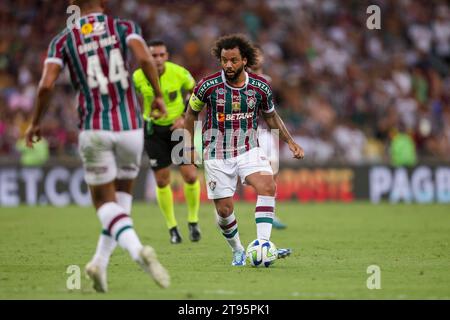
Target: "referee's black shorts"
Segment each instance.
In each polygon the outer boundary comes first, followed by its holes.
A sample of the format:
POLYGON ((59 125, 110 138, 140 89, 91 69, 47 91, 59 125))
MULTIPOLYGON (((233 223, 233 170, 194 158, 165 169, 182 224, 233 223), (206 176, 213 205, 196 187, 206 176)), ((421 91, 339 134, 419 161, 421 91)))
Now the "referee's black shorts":
POLYGON ((179 141, 172 141, 172 130, 170 129, 171 125, 165 126, 160 126, 153 124, 149 127, 147 121, 144 122, 144 144, 145 150, 149 158, 151 168, 155 171, 169 166, 173 163, 172 158, 172 149, 177 146, 177 150, 179 150, 178 155, 174 155, 179 159, 182 159, 182 145, 179 144, 182 143, 181 136, 179 141))

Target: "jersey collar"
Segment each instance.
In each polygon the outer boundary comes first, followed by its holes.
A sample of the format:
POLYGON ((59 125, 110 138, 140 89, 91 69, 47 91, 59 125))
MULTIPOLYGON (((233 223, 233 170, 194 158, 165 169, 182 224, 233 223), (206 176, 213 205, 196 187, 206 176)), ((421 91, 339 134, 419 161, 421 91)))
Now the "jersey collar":
POLYGON ((248 73, 244 70, 244 71, 246 78, 244 85, 241 87, 235 87, 231 86, 227 83, 224 71, 222 69, 221 74, 221 76, 223 81, 228 88, 236 90, 240 90, 245 88, 248 85, 249 79, 248 73))

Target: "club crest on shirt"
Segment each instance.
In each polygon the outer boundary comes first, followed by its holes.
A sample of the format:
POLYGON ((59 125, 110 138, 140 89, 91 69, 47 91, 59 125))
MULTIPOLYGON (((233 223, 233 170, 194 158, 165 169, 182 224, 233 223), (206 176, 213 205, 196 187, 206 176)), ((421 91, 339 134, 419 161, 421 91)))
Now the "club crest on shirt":
POLYGON ((249 109, 253 109, 255 106, 257 101, 255 96, 248 96, 246 100, 247 105, 249 109))
POLYGON ((215 190, 216 186, 216 181, 210 181, 208 184, 210 189, 213 191, 215 190))

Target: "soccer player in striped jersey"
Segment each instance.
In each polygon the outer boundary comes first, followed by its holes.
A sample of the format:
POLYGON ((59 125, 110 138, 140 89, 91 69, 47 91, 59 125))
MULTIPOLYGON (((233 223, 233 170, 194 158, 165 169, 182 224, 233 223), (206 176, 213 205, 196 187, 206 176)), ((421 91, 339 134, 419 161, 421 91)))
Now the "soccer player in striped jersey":
POLYGON ((94 281, 94 289, 99 292, 107 292, 107 279, 106 272, 110 256, 118 244, 128 252, 133 260, 152 276, 158 285, 164 288, 170 285, 169 274, 159 262, 152 247, 142 245, 134 229, 130 214, 132 205, 132 187, 139 170, 143 147, 143 135, 141 114, 128 70, 127 59, 130 49, 155 89, 155 99, 152 107, 159 110, 165 115, 165 108, 158 82, 158 76, 155 64, 141 35, 140 28, 131 21, 113 18, 104 14, 104 5, 102 0, 72 0, 71 4, 80 6, 81 12, 79 26, 67 27, 51 41, 38 89, 36 107, 32 118, 32 122, 26 133, 26 140, 29 147, 41 138, 40 123, 50 100, 50 96, 56 80, 65 66, 69 68, 73 85, 78 92, 78 109, 80 124, 79 149, 85 171, 85 180, 88 185, 97 214, 103 228, 94 257, 86 266, 86 273, 94 281))
MULTIPOLYGON (((206 119, 203 129, 203 138, 205 177, 209 199, 213 199, 215 204, 218 224, 233 253, 232 265, 238 266, 245 265, 245 250, 241 243, 232 198, 235 192, 238 175, 243 183, 250 185, 255 189, 258 195, 255 212, 255 220, 257 228, 257 238, 269 240, 271 235, 272 223, 275 210, 275 196, 276 186, 269 160, 258 145, 256 132, 259 114, 261 113, 269 128, 279 130, 281 139, 287 143, 295 159, 304 158, 304 151, 292 138, 275 109, 270 84, 262 77, 246 71, 256 63, 256 50, 244 35, 229 35, 218 39, 212 51, 214 55, 220 62, 222 70, 201 80, 195 88, 190 100, 184 126, 191 135, 184 152, 189 153, 191 162, 196 160, 193 145, 194 124, 201 110, 206 106, 206 119)), ((281 258, 290 254, 290 249, 279 249, 277 256, 281 258)))

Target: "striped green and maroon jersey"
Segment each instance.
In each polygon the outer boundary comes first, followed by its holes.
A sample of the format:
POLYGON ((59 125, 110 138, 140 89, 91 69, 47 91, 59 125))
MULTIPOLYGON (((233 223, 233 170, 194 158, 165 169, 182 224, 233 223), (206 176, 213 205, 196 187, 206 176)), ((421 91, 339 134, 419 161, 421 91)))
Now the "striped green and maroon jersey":
POLYGON ((273 112, 275 108, 272 95, 272 90, 268 82, 262 77, 252 73, 246 73, 246 81, 244 86, 240 88, 231 87, 226 81, 223 71, 202 79, 195 88, 189 103, 193 110, 199 112, 206 104, 206 118, 203 127, 203 137, 204 159, 226 159, 238 156, 258 146, 257 134, 259 111, 269 113, 273 112))
POLYGON ((53 38, 49 46, 46 63, 55 63, 63 67, 68 64, 70 72, 72 83, 78 92, 78 110, 80 122, 79 126, 81 130, 103 130, 118 131, 138 129, 142 127, 141 111, 137 101, 127 62, 128 49, 127 42, 131 39, 137 39, 143 41, 140 29, 134 22, 110 17, 101 13, 96 13, 81 17, 79 28, 65 29, 53 38))

